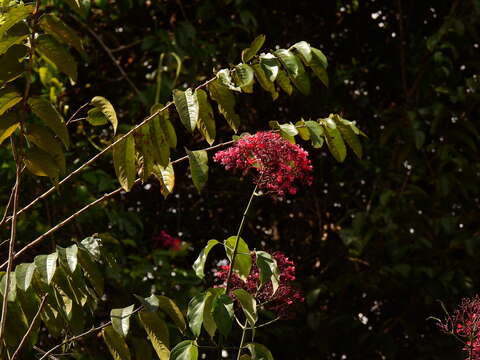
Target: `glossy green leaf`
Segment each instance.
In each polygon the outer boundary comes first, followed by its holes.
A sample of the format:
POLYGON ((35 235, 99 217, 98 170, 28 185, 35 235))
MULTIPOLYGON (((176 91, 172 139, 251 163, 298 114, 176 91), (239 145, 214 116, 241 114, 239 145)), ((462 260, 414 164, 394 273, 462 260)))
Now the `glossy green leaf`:
POLYGON ((308 129, 305 124, 305 122, 302 118, 302 120, 296 122, 295 125, 299 134, 299 135, 301 138, 301 139, 306 141, 310 140, 310 133, 308 129))
POLYGON ((175 324, 182 333, 186 330, 186 325, 185 320, 181 311, 178 307, 173 300, 165 296, 157 296, 159 309, 165 312, 175 324))
POLYGON ((247 62, 251 60, 258 52, 262 47, 265 41, 266 37, 265 35, 261 34, 254 39, 248 48, 244 49, 241 54, 243 62, 247 62))
POLYGON ((14 112, 8 112, 8 113, 0 117, 0 145, 2 144, 4 140, 11 136, 20 125, 20 122, 18 118, 18 114, 14 112))
POLYGON ((29 5, 19 4, 18 5, 10 7, 8 11, 4 14, 2 14, 0 29, 0 38, 4 36, 7 31, 15 25, 19 23, 33 13, 35 6, 30 4, 29 5))
MULTIPOLYGON (((125 138, 117 143, 113 147, 113 159, 115 171, 118 180, 123 189, 128 192, 132 187, 134 183, 136 175, 135 156, 135 143, 134 138, 132 134, 131 134, 125 138)), ((120 137, 123 135, 118 135, 115 139, 120 137)))
POLYGON ((294 125, 290 123, 286 123, 286 124, 279 124, 280 132, 292 137, 296 136, 298 133, 298 131, 294 125))
POLYGON ((123 337, 118 334, 113 328, 112 326, 108 326, 102 330, 102 336, 114 360, 130 360, 131 358, 130 352, 126 343, 123 337))
MULTIPOLYGON (((154 153, 157 149, 153 145, 151 137, 150 124, 148 123, 137 129, 134 136, 137 150, 140 154, 142 159, 142 178, 143 182, 148 181, 149 177, 153 173, 153 169, 155 158, 154 153)), ((168 165, 168 159, 167 162, 168 165)))
POLYGON ((185 340, 176 345, 171 351, 170 360, 198 360, 198 348, 196 342, 192 340, 185 340))
POLYGON ((6 83, 14 80, 21 76, 25 70, 24 65, 22 62, 28 51, 27 47, 23 45, 14 45, 10 47, 6 53, 0 57, 0 87, 6 83))
POLYGON ((20 93, 12 86, 6 86, 5 88, 1 89, 0 90, 0 116, 2 115, 8 110, 14 106, 22 100, 22 97, 20 93))
POLYGON ((222 69, 217 72, 216 76, 217 80, 214 82, 216 82, 221 86, 225 87, 233 91, 241 92, 241 89, 238 85, 237 87, 233 81, 233 80, 230 69, 222 69))
POLYGON ((65 248, 58 246, 57 247, 57 252, 59 256, 60 263, 66 266, 73 273, 77 267, 78 261, 78 248, 76 244, 74 244, 70 246, 66 248, 65 248))
POLYGON ((130 306, 123 308, 112 309, 110 313, 111 322, 114 329, 117 333, 124 337, 126 337, 129 331, 130 325, 130 318, 132 313, 134 309, 134 305, 130 305, 130 306))
POLYGON ((40 276, 41 280, 47 284, 50 284, 57 268, 58 252, 53 253, 48 255, 39 255, 34 258, 34 262, 37 270, 37 272, 40 276))
POLYGON ((337 125, 337 129, 338 129, 343 139, 347 144, 353 151, 358 158, 361 159, 363 155, 363 151, 362 146, 359 139, 357 135, 351 127, 341 122, 341 118, 335 114, 334 119, 337 125))
POLYGON ((240 288, 233 291, 233 293, 239 302, 245 315, 248 322, 253 327, 258 319, 257 311, 256 306, 257 306, 255 298, 249 293, 245 290, 240 288))
POLYGON ((77 257, 78 261, 82 270, 82 272, 85 277, 93 287, 97 295, 97 296, 101 297, 104 292, 104 278, 98 266, 94 261, 89 251, 83 246, 79 246, 77 257))
POLYGON ((228 296, 224 294, 219 294, 221 295, 215 297, 212 304, 212 315, 220 333, 224 336, 227 337, 231 331, 234 315, 233 303, 232 299, 228 296))
POLYGON ((255 343, 250 343, 246 345, 246 347, 250 352, 252 356, 252 360, 273 360, 273 356, 268 348, 261 344, 255 343))
POLYGON ((276 79, 280 69, 280 65, 277 59, 273 54, 269 53, 265 54, 261 54, 259 58, 260 62, 259 63, 265 74, 265 75, 270 82, 274 82, 276 79))
POLYGON ((314 148, 321 148, 323 145, 324 141, 323 134, 324 136, 324 131, 323 129, 318 122, 310 120, 309 121, 305 121, 305 126, 306 126, 308 130, 310 135, 310 139, 314 148))
POLYGON ((176 108, 181 120, 182 124, 186 127, 188 131, 193 132, 197 125, 199 114, 199 105, 196 93, 193 93, 191 89, 187 89, 186 91, 183 91, 175 89, 173 92, 173 97, 176 108))
POLYGON ((186 149, 189 161, 192 180, 198 192, 200 193, 208 179, 208 153, 204 150, 190 151, 186 149))
POLYGON ((312 59, 309 65, 316 76, 321 80, 323 84, 327 87, 329 86, 329 80, 328 75, 326 71, 327 65, 327 60, 325 56, 321 50, 311 47, 312 55, 312 59))
POLYGON ((340 132, 337 128, 332 129, 329 125, 324 125, 323 127, 325 131, 325 139, 328 147, 333 157, 339 162, 344 162, 346 155, 346 147, 344 141, 340 132))
POLYGON ((215 121, 212 107, 209 102, 207 94, 203 89, 198 89, 196 92, 199 105, 199 110, 198 129, 207 142, 212 145, 215 139, 216 134, 215 121))
POLYGON ((55 40, 55 38, 49 35, 40 35, 36 40, 36 45, 35 50, 44 58, 52 63, 62 72, 69 76, 73 81, 77 81, 77 63, 73 57, 66 48, 55 40))
POLYGON ((293 87, 289 78, 287 74, 284 70, 280 69, 278 73, 276 78, 276 82, 283 91, 289 95, 291 95, 293 91, 293 87))
POLYGON ((213 338, 217 330, 217 326, 215 320, 213 316, 213 304, 216 298, 221 295, 225 294, 226 288, 211 288, 207 290, 205 297, 205 301, 203 317, 203 326, 211 338, 213 338))
POLYGON ((240 125, 240 119, 239 115, 235 111, 235 97, 232 92, 223 86, 219 84, 218 80, 215 80, 207 85, 208 90, 211 98, 218 104, 218 110, 226 120, 230 127, 236 132, 237 132, 240 125))
MULTIPOLYGON (((246 280, 250 272, 252 264, 252 260, 248 246, 244 240, 240 236, 238 239, 237 254, 235 258, 235 262, 233 267, 234 271, 237 271, 239 275, 242 279, 246 280)), ((233 253, 237 237, 236 236, 232 236, 225 240, 224 244, 228 258, 232 262, 233 253)))
POLYGON ((156 313, 145 311, 140 311, 138 315, 140 321, 143 327, 147 333, 150 341, 157 354, 161 360, 168 360, 170 356, 169 346, 170 348, 169 332, 168 328, 164 321, 156 313))
POLYGON ((32 97, 28 99, 28 104, 35 115, 39 117, 45 124, 48 127, 56 134, 68 149, 69 143, 69 136, 67 128, 60 113, 57 111, 49 101, 39 97, 32 97))
POLYGON ((0 38, 0 55, 7 53, 10 48, 16 45, 20 45, 21 44, 27 39, 28 35, 29 34, 20 34, 18 35, 8 35, 2 38, 0 38))
POLYGON ((15 269, 16 283, 18 288, 24 291, 26 291, 30 286, 34 272, 36 268, 35 264, 33 263, 24 263, 17 265, 15 269))
POLYGON ((101 253, 102 241, 99 237, 94 236, 90 236, 83 239, 80 243, 81 248, 87 251, 92 258, 97 261, 100 260, 101 253))
POLYGON ((147 136, 147 131, 149 127, 149 134, 145 140, 151 142, 151 146, 154 158, 157 163, 163 167, 165 167, 169 164, 170 160, 170 147, 167 141, 167 136, 164 131, 161 122, 165 120, 159 115, 151 119, 149 123, 143 126, 145 135, 147 136))
MULTIPOLYGON (((16 301, 17 292, 16 275, 16 274, 13 270, 10 274, 9 281, 8 295, 7 300, 8 302, 12 302, 16 301)), ((2 297, 2 300, 5 295, 5 291, 7 280, 6 282, 7 277, 5 273, 1 278, 0 283, 0 293, 2 297)))
POLYGON ((274 83, 270 81, 261 65, 259 64, 254 64, 252 66, 254 70, 255 77, 263 89, 271 93, 273 101, 277 99, 279 95, 275 88, 275 87, 274 83))
POLYGON ((61 143, 56 139, 54 137, 50 130, 45 127, 37 125, 32 123, 28 123, 25 127, 25 133, 29 141, 35 145, 49 154, 55 162, 62 175, 65 171, 66 167, 65 157, 61 143))
POLYGON ((208 241, 207 245, 202 249, 198 257, 195 261, 193 265, 193 268, 197 276, 202 279, 204 278, 204 271, 205 263, 209 253, 214 246, 220 243, 220 242, 214 239, 208 241))
MULTIPOLYGON (((174 126, 170 120, 170 115, 169 108, 166 108, 158 114, 159 123, 166 141, 172 149, 176 148, 177 144, 177 138, 174 126)), ((157 104, 151 107, 151 115, 159 110, 164 108, 164 105, 160 104, 157 104)))
POLYGON ((29 171, 33 174, 37 176, 47 176, 52 179, 57 179, 60 173, 60 168, 58 167, 56 162, 50 154, 36 147, 31 146, 25 153, 23 160, 25 165, 29 171))
POLYGON ((274 257, 268 253, 264 251, 256 251, 256 264, 259 271, 259 279, 262 286, 267 283, 271 281, 273 290, 273 294, 276 292, 279 286, 280 272, 276 261, 274 257))
POLYGON ((254 83, 254 72, 251 66, 242 63, 236 66, 235 66, 233 75, 234 75, 235 84, 239 87, 245 92, 249 92, 244 90, 254 83))
POLYGON ((114 133, 115 135, 118 125, 118 121, 115 110, 112 104, 105 98, 101 96, 95 96, 90 102, 90 104, 99 109, 112 125, 113 127, 114 133))
POLYGON ((172 194, 175 183, 175 175, 173 167, 170 162, 167 167, 163 167, 159 165, 153 165, 153 173, 160 183, 161 187, 161 192, 165 199, 171 192, 172 194))
POLYGON ((103 113, 100 108, 92 108, 87 112, 87 116, 86 121, 92 125, 95 126, 99 126, 104 125, 108 123, 108 119, 103 113))
POLYGON ((38 25, 47 33, 55 37, 59 41, 65 43, 74 47, 77 51, 81 53, 83 52, 83 48, 81 39, 74 30, 67 25, 59 18, 53 14, 49 13, 42 16, 38 22, 38 25))
POLYGON ((189 326, 194 336, 197 338, 200 336, 204 313, 204 308, 206 296, 204 292, 193 297, 190 301, 188 305, 187 316, 189 326))
POLYGON ((301 61, 291 51, 284 49, 279 49, 274 53, 280 61, 286 70, 290 78, 295 86, 302 94, 307 95, 310 93, 310 80, 307 74, 301 61))

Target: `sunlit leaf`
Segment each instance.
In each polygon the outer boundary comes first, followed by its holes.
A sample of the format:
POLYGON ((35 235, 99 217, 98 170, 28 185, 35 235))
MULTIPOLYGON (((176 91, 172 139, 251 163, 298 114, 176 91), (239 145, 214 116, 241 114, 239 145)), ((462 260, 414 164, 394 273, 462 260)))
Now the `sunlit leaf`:
MULTIPOLYGON (((251 268, 252 264, 252 260, 248 246, 244 240, 240 237, 238 237, 238 242, 233 270, 238 271, 240 277, 245 280, 250 273, 251 268)), ((235 248, 235 244, 237 240, 237 236, 232 236, 225 240, 224 244, 226 251, 227 256, 231 263, 233 257, 233 253, 235 248)))
POLYGON ((235 97, 232 92, 223 86, 218 83, 218 80, 215 80, 207 85, 208 90, 211 97, 218 105, 218 110, 223 116, 232 129, 237 132, 240 125, 240 119, 239 115, 235 111, 235 97))
POLYGON ((272 360, 274 359, 269 349, 263 345, 262 344, 254 343, 250 343, 246 345, 246 347, 250 352, 252 356, 251 360, 272 360))
POLYGON ((277 59, 273 54, 269 53, 265 54, 261 54, 259 58, 260 58, 260 62, 259 63, 265 74, 267 78, 270 82, 274 82, 276 79, 280 69, 280 65, 277 59))
POLYGON ((49 127, 60 139, 68 149, 69 143, 69 136, 67 128, 65 124, 61 115, 49 101, 39 97, 32 97, 28 99, 28 103, 30 107, 34 114, 44 121, 45 125, 49 127))
POLYGON ((248 48, 247 48, 242 51, 242 60, 243 62, 247 62, 251 60, 258 52, 262 47, 265 41, 266 37, 265 35, 261 34, 254 39, 248 48))
POLYGON ((25 292, 30 286, 34 272, 36 268, 35 264, 33 263, 23 263, 16 266, 15 271, 15 272, 17 287, 25 292))
POLYGON ((176 108, 181 120, 182 124, 186 127, 188 131, 193 132, 196 128, 199 115, 199 105, 197 97, 195 93, 194 94, 190 88, 185 91, 175 89, 173 92, 173 97, 176 108))
POLYGON ((143 327, 147 333, 150 341, 157 354, 161 360, 168 360, 170 356, 170 352, 169 349, 170 345, 169 334, 168 328, 164 321, 156 313, 145 311, 140 311, 138 315, 140 321, 143 327))
POLYGON ((21 76, 25 70, 24 65, 22 62, 28 51, 27 47, 23 45, 15 45, 10 47, 6 53, 0 57, 0 86, 2 86, 6 83, 14 80, 21 76))
POLYGON ((186 149, 189 161, 192 180, 199 194, 207 181, 208 177, 208 153, 204 150, 190 151, 186 149))
POLYGON ((203 320, 206 295, 204 292, 193 297, 190 301, 188 305, 187 317, 190 328, 194 336, 198 338, 200 336, 203 320))
POLYGON ((0 116, 4 114, 6 111, 14 106, 22 100, 22 97, 18 91, 12 86, 7 86, 2 89, 0 89, 0 116))
POLYGON ((215 121, 212 108, 208 100, 207 92, 199 88, 196 92, 199 105, 199 110, 198 129, 207 142, 211 145, 214 142, 216 134, 215 121))
POLYGON ((134 309, 134 305, 130 305, 130 306, 123 308, 112 309, 110 313, 111 322, 114 329, 117 333, 124 337, 126 337, 129 331, 130 325, 130 318, 132 313, 134 309))
POLYGON ((0 117, 0 145, 2 144, 4 140, 11 136, 20 125, 20 122, 18 118, 18 114, 14 112, 8 112, 8 113, 0 117))
POLYGON ((36 147, 33 146, 27 150, 23 158, 24 163, 28 170, 33 174, 37 176, 47 176, 52 179, 58 178, 60 172, 60 168, 58 167, 56 162, 50 154, 36 147))
POLYGON ((56 270, 57 266, 58 252, 53 253, 48 255, 39 255, 34 258, 34 262, 38 273, 43 282, 50 284, 52 280, 56 270))
POLYGON ((340 132, 337 128, 332 128, 328 125, 324 125, 323 127, 325 131, 325 139, 328 147, 333 157, 339 162, 344 162, 346 155, 346 149, 344 141, 340 132))
POLYGON ((254 64, 253 67, 255 75, 255 77, 263 89, 271 93, 273 100, 277 99, 279 95, 275 88, 275 86, 273 82, 267 77, 264 70, 260 64, 254 64))
POLYGON ((214 298, 212 305, 212 315, 220 333, 224 336, 228 336, 231 331, 233 320, 234 314, 233 303, 232 299, 228 296, 224 294, 220 294, 214 298))
POLYGON ((61 143, 56 139, 54 137, 50 130, 45 127, 30 123, 25 126, 26 131, 25 133, 29 141, 37 146, 41 149, 48 153, 52 157, 55 162, 61 173, 65 173, 66 166, 65 157, 61 143))
MULTIPOLYGON (((8 302, 12 302, 16 301, 17 291, 16 279, 16 275, 14 271, 13 270, 10 274, 9 279, 9 283, 8 296, 7 298, 8 302)), ((5 295, 5 291, 7 280, 6 282, 7 277, 4 273, 0 281, 0 293, 2 296, 2 300, 5 295)))
POLYGON ((74 47, 78 52, 83 53, 83 48, 81 38, 77 35, 75 31, 67 25, 59 18, 53 14, 44 14, 38 22, 39 26, 47 33, 54 36, 58 40, 74 47))
POLYGON ((193 268, 197 276, 202 279, 204 278, 204 271, 205 263, 209 253, 214 246, 220 243, 219 241, 213 239, 208 241, 207 245, 202 249, 198 257, 195 261, 193 265, 193 268))
POLYGON ((114 360, 130 360, 131 358, 130 352, 126 343, 122 336, 121 336, 114 330, 112 326, 108 326, 102 330, 102 336, 114 360))
POLYGON ((78 253, 78 248, 76 244, 74 244, 70 246, 66 248, 65 248, 58 246, 57 247, 57 251, 59 255, 59 259, 61 263, 62 263, 68 267, 72 273, 74 272, 77 266, 78 261, 77 257, 78 253))
MULTIPOLYGON (((125 138, 117 143, 113 147, 113 159, 115 171, 118 180, 120 184, 125 191, 130 191, 130 190, 134 183, 136 175, 135 156, 135 145, 134 138, 132 134, 131 134, 125 138)), ((120 137, 123 135, 118 135, 115 139, 120 137)))
POLYGON ((69 76, 73 81, 77 81, 77 63, 73 57, 66 48, 55 40, 55 38, 49 35, 40 35, 36 40, 36 45, 35 50, 44 58, 52 63, 62 72, 69 76))
POLYGON ((163 167, 159 165, 153 165, 153 173, 159 181, 161 185, 161 192, 165 199, 171 192, 172 194, 175 183, 175 175, 173 167, 170 162, 167 167, 163 167))
POLYGON ((291 51, 284 49, 280 49, 274 52, 274 53, 280 61, 286 70, 290 78, 295 86, 299 91, 305 95, 308 95, 310 92, 310 80, 307 74, 301 61, 291 51))
POLYGON ((113 127, 114 133, 115 135, 118 125, 118 121, 115 110, 112 104, 105 98, 101 96, 95 96, 89 103, 99 109, 112 125, 113 127))
POLYGON ((198 348, 196 342, 192 340, 186 340, 181 342, 174 347, 171 352, 170 359, 173 360, 198 360, 198 348))
POLYGON ((248 322, 253 327, 258 319, 257 311, 256 306, 257 306, 255 298, 249 293, 245 290, 240 288, 233 291, 233 293, 240 303, 240 304, 248 322))
POLYGON ((274 257, 268 253, 263 251, 256 251, 256 264, 259 271, 259 279, 262 286, 267 283, 271 281, 273 290, 273 294, 276 292, 279 286, 280 272, 276 261, 274 257))

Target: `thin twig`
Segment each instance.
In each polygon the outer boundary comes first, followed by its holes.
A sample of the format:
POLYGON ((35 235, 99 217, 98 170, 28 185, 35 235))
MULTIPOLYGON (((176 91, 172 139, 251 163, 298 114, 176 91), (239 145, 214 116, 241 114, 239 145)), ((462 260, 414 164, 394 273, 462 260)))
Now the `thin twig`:
POLYGON ((15 360, 16 357, 19 353, 22 347, 26 341, 34 326, 37 319, 40 314, 47 299, 48 295, 49 294, 45 294, 42 298, 40 305, 35 315, 32 320, 30 325, 20 342, 16 349, 11 358, 11 360, 15 360))
POLYGON ((14 248, 16 237, 16 228, 20 186, 21 170, 20 156, 17 151, 13 137, 11 140, 12 151, 16 166, 16 174, 15 189, 13 197, 13 213, 11 229, 11 234, 9 242, 9 246, 7 264, 7 269, 5 277, 5 291, 3 296, 2 311, 0 322, 0 341, 3 339, 6 322, 8 307, 8 298, 10 287, 10 280, 14 257, 14 248))
POLYGON ((72 121, 79 112, 89 105, 91 104, 89 103, 87 103, 83 105, 78 108, 71 116, 66 123, 67 126, 71 121, 72 123, 72 121))
POLYGON ((6 221, 9 209, 13 200, 13 198, 15 190, 15 184, 12 188, 8 202, 5 208, 4 214, 1 221, 0 222, 0 229, 2 226, 5 222, 6 221))
POLYGON ((143 42, 143 40, 137 40, 131 43, 126 45, 122 45, 114 49, 110 49, 110 50, 112 53, 122 51, 129 48, 133 47, 143 42))
MULTIPOLYGON (((39 360, 43 360, 53 352, 64 345, 82 338, 109 326, 112 324, 111 320, 106 323, 97 327, 95 327, 85 332, 78 335, 72 337, 66 340, 61 343, 56 345, 46 352, 45 353, 39 360)), ((133 315, 144 308, 141 306, 131 312, 128 316, 129 317, 133 315)))
MULTIPOLYGON (((43 241, 47 237, 55 232, 67 224, 92 207, 99 203, 112 197, 121 192, 124 188, 120 187, 115 190, 111 192, 106 194, 83 207, 70 216, 68 217, 34 240, 26 245, 14 255, 14 259, 18 258, 22 254, 29 249, 34 247, 43 241)), ((235 140, 231 140, 226 142, 211 146, 201 150, 209 151, 232 144, 235 140)), ((184 156, 171 162, 172 165, 186 160, 188 159, 188 156, 184 156)), ((142 180, 139 178, 135 180, 134 185, 139 184, 142 180)), ((5 261, 0 267, 1 270, 9 263, 5 261)))
POLYGON ((256 329, 267 326, 281 319, 281 317, 277 317, 274 319, 269 321, 253 327, 247 327, 247 329, 251 330, 256 329))
MULTIPOLYGON (((37 346, 33 346, 33 349, 41 353, 41 354, 45 354, 46 352, 46 351, 42 349, 37 346)), ((49 355, 48 355, 50 359, 55 360, 59 360, 59 359, 51 354, 49 355)))

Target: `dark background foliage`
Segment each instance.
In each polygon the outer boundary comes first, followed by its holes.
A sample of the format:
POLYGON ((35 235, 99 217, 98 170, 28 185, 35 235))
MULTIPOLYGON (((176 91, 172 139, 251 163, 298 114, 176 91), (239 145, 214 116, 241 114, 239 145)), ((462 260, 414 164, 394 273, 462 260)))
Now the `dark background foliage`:
MULTIPOLYGON (((266 48, 285 47, 303 39, 324 51, 329 60, 330 87, 326 89, 316 80, 310 97, 282 95, 275 103, 266 91, 238 97, 237 109, 242 119, 242 129, 251 132, 268 128, 268 121, 295 122, 303 118, 327 117, 330 112, 341 112, 346 119, 354 120, 369 137, 363 141, 365 157, 360 161, 349 155, 343 164, 336 163, 325 149, 315 150, 305 143, 315 168, 314 184, 279 203, 263 197, 256 201, 249 216, 245 237, 253 248, 280 249, 297 262, 298 284, 307 297, 295 318, 258 332, 259 341, 269 346, 277 359, 462 359, 458 345, 440 333, 429 315, 443 317, 440 300, 451 310, 461 298, 478 292, 479 188, 480 171, 478 145, 480 46, 480 4, 479 0, 311 1, 187 1, 93 0, 86 22, 105 41, 147 101, 143 104, 90 33, 76 22, 62 3, 51 2, 63 19, 77 29, 87 44, 87 56, 80 58, 79 84, 67 88, 60 99, 73 110, 97 95, 105 96, 115 107, 123 126, 138 123, 155 101, 155 76, 160 54, 174 52, 184 61, 180 76, 174 84, 176 64, 172 56, 165 57, 160 98, 163 103, 169 100, 172 87, 193 86, 210 77, 213 70, 240 62, 240 53, 258 33, 267 34, 266 48)), ((253 185, 211 163, 208 185, 199 196, 190 181, 186 163, 176 167, 176 192, 164 201, 155 182, 136 188, 90 211, 52 237, 38 252, 96 233, 110 233, 115 239, 105 245, 118 263, 108 270, 107 305, 97 313, 97 324, 112 306, 122 307, 134 301, 132 293, 147 295, 152 288, 184 302, 202 286, 189 269, 200 248, 211 238, 222 239, 234 233, 253 185), (163 229, 189 243, 184 250, 176 254, 157 248, 152 238, 163 229)), ((70 211, 117 187, 110 156, 106 157, 20 220, 19 242, 25 243, 69 215, 70 211)), ((105 146, 110 136, 77 121, 70 129, 75 143, 68 158, 71 169, 99 151, 92 145, 105 146)), ((1 149, 0 198, 6 204, 15 173, 5 148, 1 149)), ((21 200, 24 205, 43 191, 49 182, 26 176, 21 200)), ((206 143, 181 133, 180 120, 173 118, 185 145, 193 149, 205 147, 206 143)), ((217 142, 231 138, 231 131, 219 119, 217 142)), ((87 346, 96 339, 85 340, 85 356, 99 356, 99 348, 87 346)), ((180 146, 171 158, 184 156, 180 146)))

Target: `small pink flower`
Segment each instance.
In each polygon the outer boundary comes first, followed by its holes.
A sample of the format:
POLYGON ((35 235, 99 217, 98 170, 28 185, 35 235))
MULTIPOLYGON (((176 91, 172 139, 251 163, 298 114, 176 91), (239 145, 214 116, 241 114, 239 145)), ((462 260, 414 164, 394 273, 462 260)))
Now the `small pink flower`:
POLYGON ((258 188, 267 192, 275 194, 279 196, 283 196, 287 193, 292 195, 296 193, 297 189, 293 185, 294 182, 300 182, 309 185, 312 183, 312 178, 311 173, 313 169, 307 152, 299 146, 291 143, 276 133, 271 132, 259 132, 254 135, 246 136, 237 141, 234 146, 222 151, 217 152, 214 157, 214 161, 218 162, 224 166, 226 170, 237 169, 241 170, 244 175, 249 172, 253 172, 254 182, 258 188))

